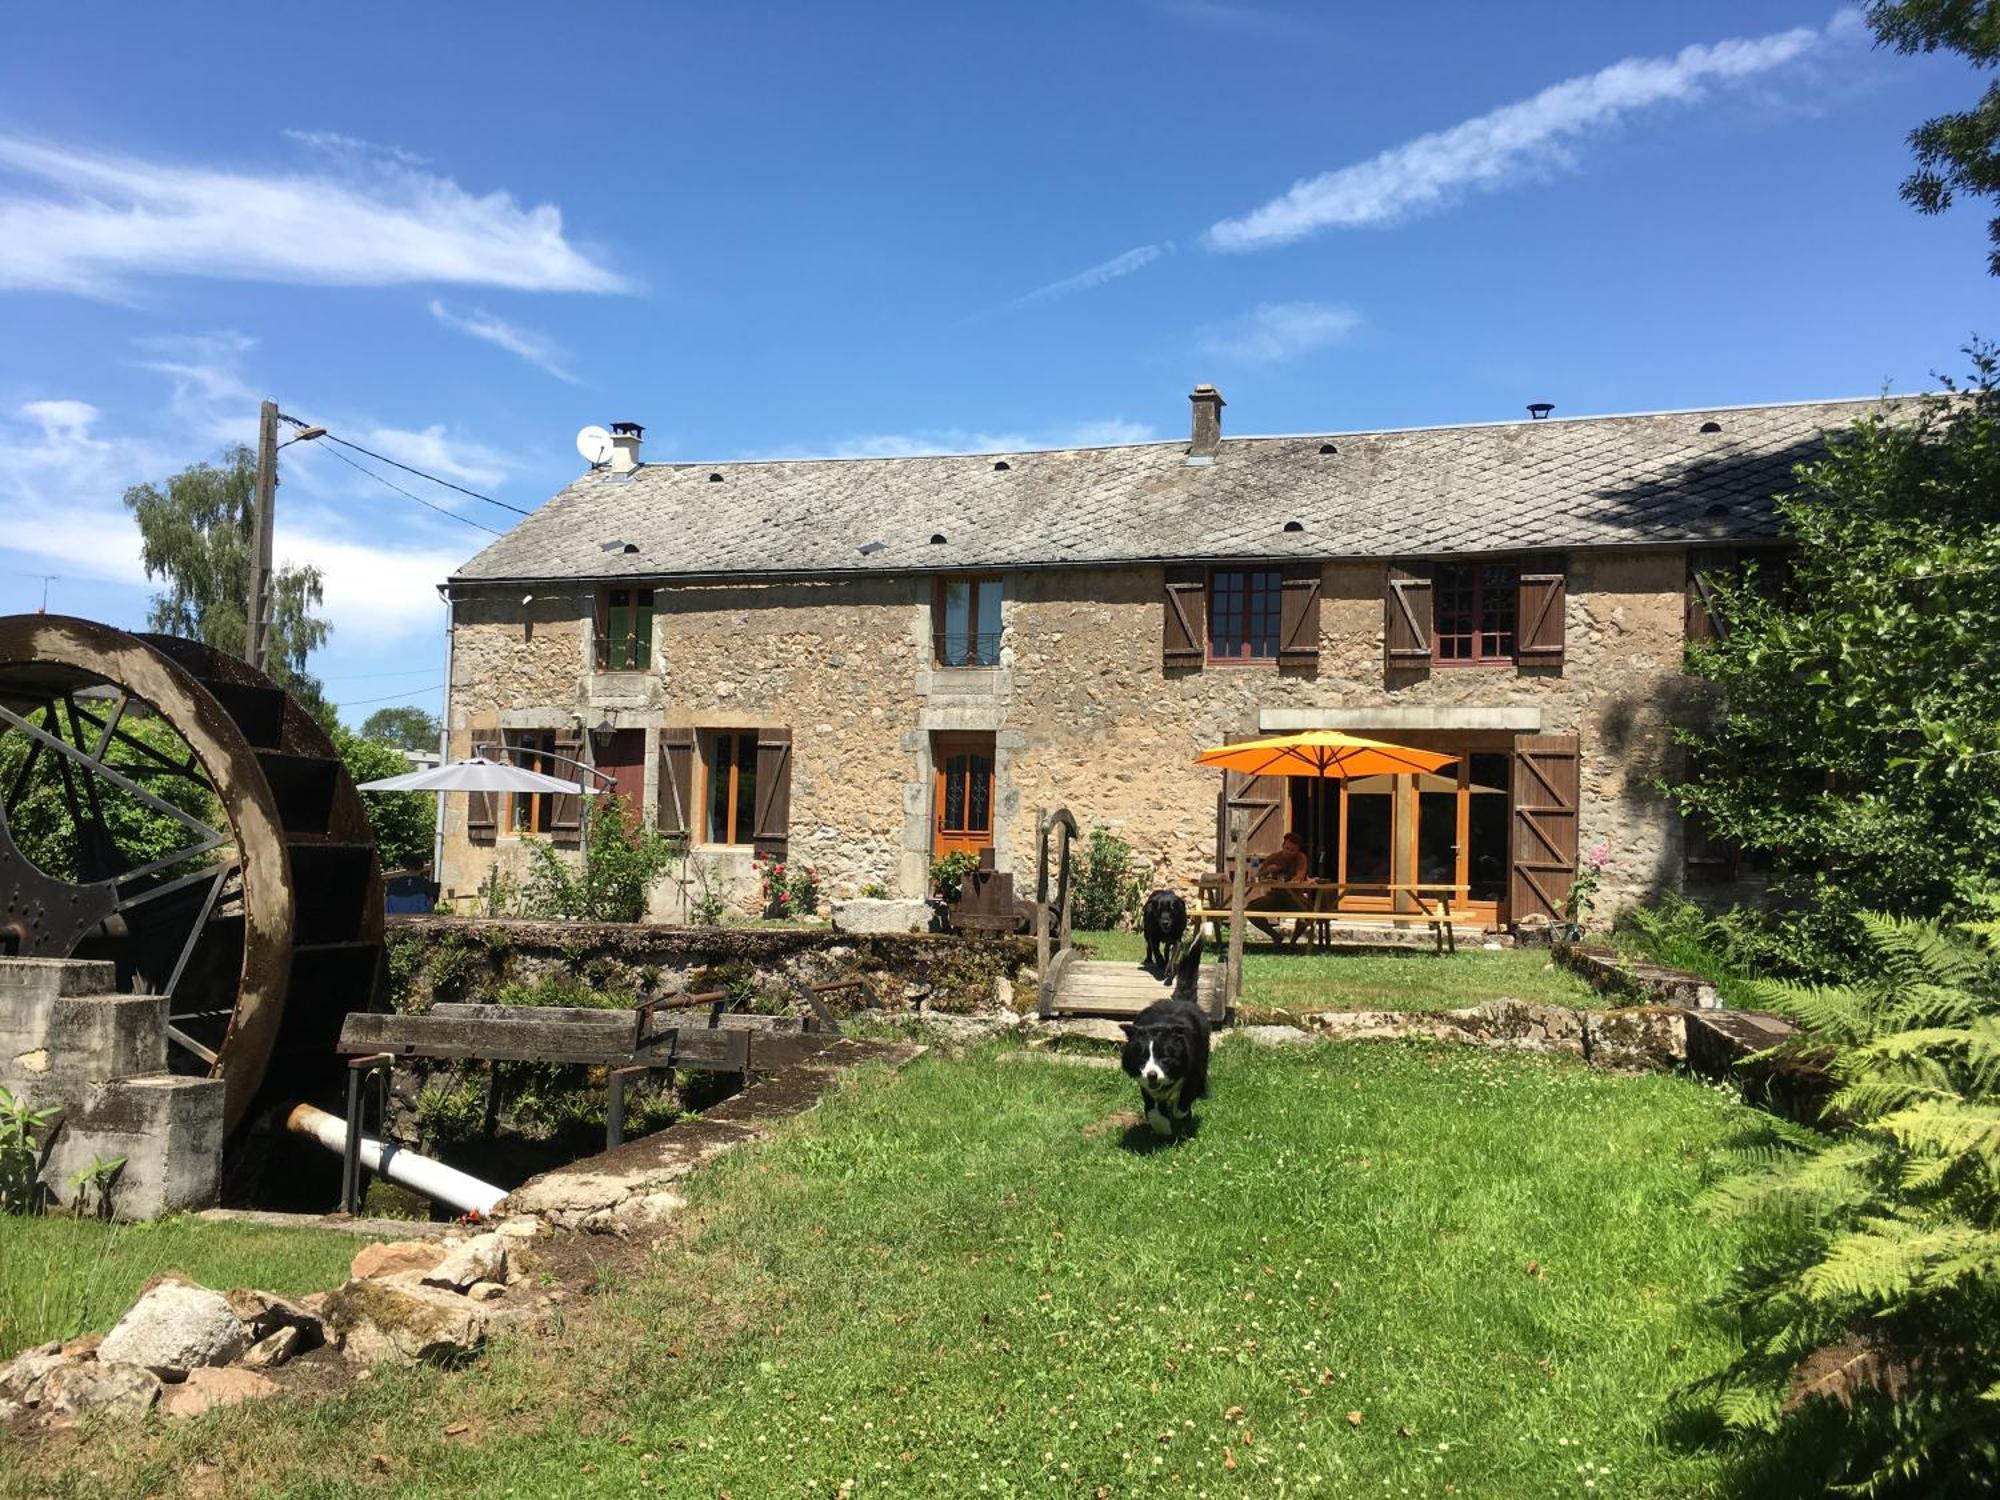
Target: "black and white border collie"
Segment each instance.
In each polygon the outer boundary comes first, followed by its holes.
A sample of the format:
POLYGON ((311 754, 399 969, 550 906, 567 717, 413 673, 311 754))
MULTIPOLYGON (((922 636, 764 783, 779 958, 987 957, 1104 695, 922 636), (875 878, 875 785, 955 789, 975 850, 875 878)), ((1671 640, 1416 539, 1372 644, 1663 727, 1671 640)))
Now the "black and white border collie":
POLYGON ((1170 1136, 1191 1118, 1193 1104, 1207 1096, 1211 1030, 1208 1015, 1194 999, 1203 945, 1192 944, 1177 967, 1173 997, 1152 1003, 1123 1028, 1126 1037, 1121 1060, 1123 1070, 1139 1084, 1147 1123, 1160 1136, 1170 1136))
POLYGON ((1146 943, 1145 968, 1164 976, 1172 960, 1174 949, 1185 933, 1188 923, 1186 903, 1179 894, 1169 889, 1157 889, 1148 896, 1142 911, 1142 927, 1146 943))

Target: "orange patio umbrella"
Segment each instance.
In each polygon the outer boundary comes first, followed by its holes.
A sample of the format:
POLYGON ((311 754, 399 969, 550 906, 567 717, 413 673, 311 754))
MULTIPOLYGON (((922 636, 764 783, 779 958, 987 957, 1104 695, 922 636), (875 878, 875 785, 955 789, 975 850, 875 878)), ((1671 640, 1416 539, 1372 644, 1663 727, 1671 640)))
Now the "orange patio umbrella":
POLYGON ((1374 741, 1329 730, 1311 730, 1270 738, 1233 743, 1204 750, 1193 763, 1255 776, 1315 777, 1344 779, 1389 774, 1429 774, 1456 762, 1459 756, 1374 741))

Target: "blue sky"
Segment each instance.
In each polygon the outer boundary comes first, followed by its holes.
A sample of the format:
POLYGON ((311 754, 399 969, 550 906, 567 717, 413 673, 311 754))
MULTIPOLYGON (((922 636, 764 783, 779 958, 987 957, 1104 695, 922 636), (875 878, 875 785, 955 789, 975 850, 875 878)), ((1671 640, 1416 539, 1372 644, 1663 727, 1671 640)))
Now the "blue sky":
MULTIPOLYGON (((529 509, 580 469, 572 438, 584 423, 645 422, 649 459, 925 451, 1178 437, 1195 381, 1222 386, 1231 434, 1512 419, 1536 399, 1567 415, 1918 390, 1992 320, 1982 204, 1925 220, 1897 200, 1912 124, 1975 97, 1980 82, 1960 61, 1877 52, 1852 14, 1806 4, 1312 6, 1193 0, 991 5, 361 5, 300 12, 184 1, 170 6, 0 6, 0 611, 50 607, 137 625, 148 597, 121 492, 252 435, 261 396, 360 444, 529 509)), ((488 539, 301 444, 285 451, 278 555, 323 566, 334 638, 314 664, 353 722, 381 702, 439 703, 442 615, 432 585, 488 539)), ((382 470, 454 515, 504 527, 508 513, 382 470)))

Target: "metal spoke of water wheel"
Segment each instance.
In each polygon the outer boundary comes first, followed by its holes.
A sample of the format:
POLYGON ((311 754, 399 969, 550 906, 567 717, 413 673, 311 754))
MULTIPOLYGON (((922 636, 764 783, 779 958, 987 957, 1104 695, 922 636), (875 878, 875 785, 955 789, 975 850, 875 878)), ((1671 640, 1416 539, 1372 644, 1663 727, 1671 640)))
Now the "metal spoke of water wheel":
POLYGON ((120 990, 168 995, 169 1065, 178 1071, 222 1077, 232 1130, 260 1100, 308 1096, 338 1070, 332 1044, 344 1014, 370 1005, 381 967, 381 879, 365 811, 325 730, 272 681, 232 657, 177 638, 127 633, 87 621, 37 615, 0 618, 0 735, 21 741, 19 767, 0 789, 0 951, 27 955, 107 958, 115 962, 120 990), (60 804, 73 838, 40 842, 46 870, 21 849, 37 791, 60 804), (156 842, 128 852, 118 834, 137 818, 149 822, 156 842))

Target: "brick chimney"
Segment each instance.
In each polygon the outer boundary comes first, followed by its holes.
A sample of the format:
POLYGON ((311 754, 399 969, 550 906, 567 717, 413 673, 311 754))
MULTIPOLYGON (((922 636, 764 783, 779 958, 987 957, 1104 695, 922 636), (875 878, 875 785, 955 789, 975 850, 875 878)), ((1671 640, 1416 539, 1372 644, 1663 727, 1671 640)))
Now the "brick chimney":
POLYGON ((1221 410, 1226 403, 1214 385, 1204 383, 1197 385, 1191 393, 1192 421, 1191 441, 1188 451, 1190 457, 1209 457, 1217 453, 1221 439, 1221 410))
POLYGON ((640 466, 640 455, 644 429, 641 424, 629 422, 615 422, 610 424, 612 439, 612 450, 607 467, 612 473, 630 473, 640 466))

